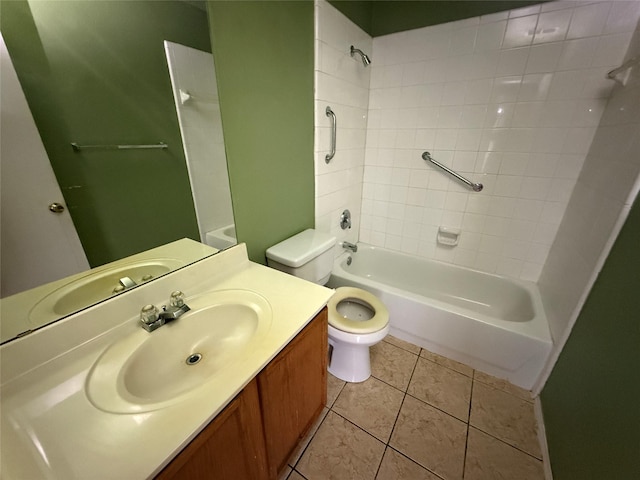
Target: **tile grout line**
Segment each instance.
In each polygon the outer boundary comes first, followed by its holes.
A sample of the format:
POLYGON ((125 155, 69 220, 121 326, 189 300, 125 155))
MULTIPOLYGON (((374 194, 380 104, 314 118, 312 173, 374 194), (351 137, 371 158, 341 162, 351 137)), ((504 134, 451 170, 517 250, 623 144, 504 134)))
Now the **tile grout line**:
POLYGON ((388 444, 374 435, 369 432, 341 414, 332 410, 329 411, 332 412, 344 420, 357 428, 368 435, 369 436, 381 443, 386 447, 388 444))
POLYGON ((465 450, 463 459, 463 463, 462 478, 464 479, 466 468, 466 463, 468 450, 469 434, 471 423, 471 416, 473 397, 473 393, 475 378, 475 368, 473 371, 472 378, 470 395, 469 404, 467 426, 467 430, 465 442, 465 450))
POLYGON ((307 478, 294 468, 292 468, 291 471, 287 477, 286 480, 289 480, 292 476, 294 472, 296 473, 305 480, 309 480, 307 478))
POLYGON ((406 398, 408 394, 408 389, 410 385, 417 366, 417 360, 413 367, 406 389, 404 391, 400 390, 403 394, 403 398, 400 407, 397 412, 396 417, 393 424, 389 438, 389 442, 386 443, 389 445, 399 417, 406 398))
POLYGON ((393 388, 402 393, 406 393, 406 392, 396 386, 391 384, 384 380, 372 374, 371 377, 372 377, 388 386, 392 387, 393 388))
POLYGON ((444 480, 444 477, 434 472, 430 469, 421 464, 405 454, 401 451, 397 449, 392 446, 388 445, 388 448, 392 450, 405 458, 411 462, 417 465, 421 468, 427 471, 438 478, 444 480))
MULTIPOLYGON (((300 461, 313 440, 330 412, 333 411, 329 407, 327 412, 322 419, 318 426, 313 433, 307 444, 304 448, 300 453, 297 459, 293 465, 286 463, 292 468, 292 473, 300 461)), ((305 479, 307 478, 303 476, 305 479)), ((290 474, 291 476, 291 471, 290 474)))
MULTIPOLYGON (((418 361, 420 357, 418 352, 416 361, 414 365, 405 391, 397 389, 403 393, 403 398, 397 413, 390 433, 387 441, 385 445, 385 449, 382 457, 375 474, 374 479, 377 478, 379 472, 385 455, 388 448, 394 448, 389 445, 391 440, 399 417, 407 395, 407 392, 416 369, 418 361)), ((408 353, 413 353, 412 351, 408 353)))
MULTIPOLYGON (((500 442, 513 448, 539 461, 543 461, 543 459, 539 458, 534 455, 511 443, 491 433, 486 431, 475 425, 471 424, 471 418, 469 415, 469 427, 472 427, 481 432, 500 442)), ((484 386, 505 394, 524 402, 531 403, 517 395, 514 395, 501 389, 495 387, 480 380, 477 381, 484 386)), ((474 375, 473 384, 474 386, 476 380, 474 375)), ((536 428, 537 426, 537 419, 536 421, 536 428)))
POLYGON ((325 405, 328 409, 332 409, 334 404, 336 403, 337 399, 340 395, 346 386, 346 385, 348 382, 342 380, 344 383, 340 388, 337 394, 330 405, 325 405))
POLYGON ((463 423, 468 423, 468 421, 462 420, 454 415, 428 402, 409 393, 405 394, 416 400, 438 411, 439 412, 443 413, 450 417, 463 423))
MULTIPOLYGON (((440 367, 445 368, 452 371, 464 376, 468 378, 474 379, 474 374, 473 374, 476 370, 472 369, 473 371, 471 375, 468 375, 455 369, 443 364, 437 362, 421 355, 419 355, 419 358, 434 364, 440 367)), ((471 368, 471 367, 467 365, 460 362, 457 362, 464 366, 471 368)), ((430 353, 434 354, 434 352, 430 352, 429 350, 423 349, 421 349, 427 351, 430 353)), ((448 357, 444 357, 442 358, 446 358, 448 357)))
POLYGON ((498 441, 520 452, 525 454, 538 461, 542 461, 542 459, 537 457, 533 454, 529 453, 521 448, 503 440, 488 432, 474 425, 469 424, 469 428, 473 428, 498 441))
MULTIPOLYGON (((475 379, 475 374, 472 378, 474 382, 478 382, 485 386, 489 387, 493 389, 509 395, 516 398, 529 403, 534 404, 536 399, 523 398, 519 395, 513 393, 486 382, 479 379, 475 379)), ((502 380, 504 379, 499 379, 502 380)))

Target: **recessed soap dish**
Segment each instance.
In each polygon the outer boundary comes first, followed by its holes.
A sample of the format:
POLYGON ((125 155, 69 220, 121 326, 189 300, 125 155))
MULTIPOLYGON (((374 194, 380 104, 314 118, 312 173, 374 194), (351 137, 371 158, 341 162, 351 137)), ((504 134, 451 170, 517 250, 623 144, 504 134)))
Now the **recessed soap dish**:
POLYGON ((450 246, 455 246, 458 244, 461 231, 460 229, 441 226, 438 229, 437 239, 437 243, 441 245, 450 246))

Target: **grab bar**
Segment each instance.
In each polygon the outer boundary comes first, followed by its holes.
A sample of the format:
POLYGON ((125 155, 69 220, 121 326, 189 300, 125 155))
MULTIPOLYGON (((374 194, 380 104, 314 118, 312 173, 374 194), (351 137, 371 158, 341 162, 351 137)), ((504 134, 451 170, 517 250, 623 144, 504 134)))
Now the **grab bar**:
POLYGON ((482 183, 474 183, 440 163, 431 157, 430 152, 426 151, 422 154, 422 158, 426 161, 429 161, 468 186, 474 190, 472 191, 478 192, 482 191, 483 187, 482 183))
POLYGON ((326 108, 326 115, 331 118, 331 124, 332 122, 331 129, 332 129, 331 136, 331 153, 327 154, 324 161, 328 164, 335 155, 336 151, 336 136, 337 122, 335 114, 328 105, 326 108))
POLYGON ((620 73, 629 69, 633 67, 640 62, 640 56, 635 56, 637 57, 633 57, 625 62, 620 66, 608 72, 606 76, 610 79, 614 79, 620 73))
POLYGON ((94 149, 117 150, 140 149, 167 149, 168 145, 162 142, 157 144, 145 145, 80 145, 74 142, 71 145, 74 151, 79 151, 85 149, 94 149))

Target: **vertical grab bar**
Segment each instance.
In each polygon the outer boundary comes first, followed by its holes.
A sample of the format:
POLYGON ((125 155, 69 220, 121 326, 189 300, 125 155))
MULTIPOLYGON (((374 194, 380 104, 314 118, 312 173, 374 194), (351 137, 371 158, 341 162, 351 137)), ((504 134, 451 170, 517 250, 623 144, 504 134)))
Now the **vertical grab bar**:
POLYGON ((336 136, 337 122, 335 114, 328 105, 326 108, 326 115, 331 118, 331 149, 330 153, 325 156, 325 162, 328 164, 335 155, 336 151, 336 136))

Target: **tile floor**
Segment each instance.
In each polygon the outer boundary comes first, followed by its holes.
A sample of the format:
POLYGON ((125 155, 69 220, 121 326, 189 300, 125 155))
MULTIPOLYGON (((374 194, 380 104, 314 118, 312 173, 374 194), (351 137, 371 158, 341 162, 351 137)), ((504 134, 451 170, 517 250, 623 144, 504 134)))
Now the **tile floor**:
POLYGON ((439 480, 502 480, 544 480, 543 470, 532 401, 529 392, 393 337, 389 336, 371 349, 372 377, 360 384, 346 383, 329 375, 327 405, 308 437, 298 447, 281 479, 296 480, 334 479, 339 480, 439 480))

